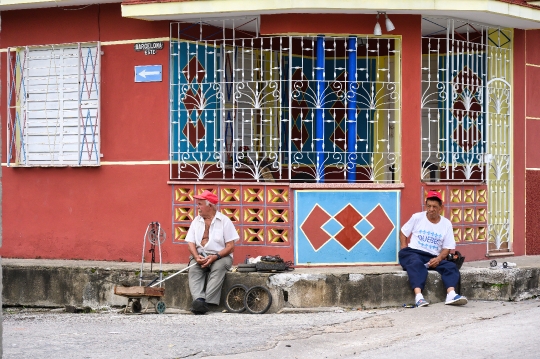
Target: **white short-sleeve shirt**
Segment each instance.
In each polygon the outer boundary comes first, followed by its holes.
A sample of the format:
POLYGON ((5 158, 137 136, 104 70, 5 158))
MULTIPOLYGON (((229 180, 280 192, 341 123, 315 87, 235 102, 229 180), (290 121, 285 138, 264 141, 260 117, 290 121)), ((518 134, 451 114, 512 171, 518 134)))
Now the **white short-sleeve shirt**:
POLYGON ((205 246, 201 246, 202 239, 205 228, 205 224, 204 220, 200 215, 195 218, 191 224, 186 237, 186 242, 195 243, 198 253, 202 253, 203 251, 207 254, 215 254, 224 249, 227 242, 239 240, 239 236, 233 224, 229 218, 221 213, 217 212, 211 223, 209 230, 209 239, 205 246))
POLYGON ((402 228, 402 233, 407 237, 411 236, 410 240, 409 247, 427 252, 434 255, 439 255, 442 249, 455 249, 455 242, 451 222, 446 218, 441 216, 439 221, 436 225, 428 220, 426 211, 423 212, 415 213, 407 223, 402 228))

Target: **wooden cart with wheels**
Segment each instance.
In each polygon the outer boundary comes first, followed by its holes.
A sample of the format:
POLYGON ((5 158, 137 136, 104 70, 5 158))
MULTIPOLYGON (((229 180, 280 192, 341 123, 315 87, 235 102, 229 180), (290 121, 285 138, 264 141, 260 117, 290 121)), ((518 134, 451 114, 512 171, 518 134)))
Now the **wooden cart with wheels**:
POLYGON ((115 286, 114 291, 115 295, 123 296, 128 298, 128 303, 124 311, 125 314, 130 306, 131 308, 131 313, 141 313, 142 307, 141 299, 145 298, 149 300, 144 312, 146 312, 151 302, 154 306, 155 310, 158 314, 163 314, 166 309, 165 303, 161 299, 164 295, 165 288, 157 287, 151 287, 135 286, 131 287, 115 286))
POLYGON ((141 299, 145 298, 149 300, 144 311, 145 313, 148 309, 151 302, 158 314, 163 314, 166 309, 165 303, 161 300, 164 295, 165 289, 161 287, 163 281, 162 260, 161 246, 164 242, 166 238, 166 233, 162 230, 159 222, 151 222, 147 227, 143 240, 143 246, 141 264, 139 275, 139 286, 115 286, 114 291, 115 295, 123 296, 128 298, 128 302, 124 311, 125 314, 130 307, 132 313, 140 313, 142 309, 141 299), (155 262, 156 250, 156 246, 159 262, 159 267, 158 276, 152 280, 144 287, 143 271, 145 266, 146 244, 147 240, 150 244, 150 250, 147 252, 151 254, 150 269, 150 273, 152 273, 152 266, 155 262), (156 287, 157 283, 161 285, 156 287))

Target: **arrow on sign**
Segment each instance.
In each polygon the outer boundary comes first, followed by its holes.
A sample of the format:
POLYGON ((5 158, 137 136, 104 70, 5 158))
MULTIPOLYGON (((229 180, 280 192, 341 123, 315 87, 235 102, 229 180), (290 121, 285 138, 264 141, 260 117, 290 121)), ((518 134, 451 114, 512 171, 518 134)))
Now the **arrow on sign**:
POLYGON ((148 76, 157 75, 158 75, 162 72, 158 71, 146 71, 144 68, 138 75, 144 78, 146 78, 147 74, 148 76))

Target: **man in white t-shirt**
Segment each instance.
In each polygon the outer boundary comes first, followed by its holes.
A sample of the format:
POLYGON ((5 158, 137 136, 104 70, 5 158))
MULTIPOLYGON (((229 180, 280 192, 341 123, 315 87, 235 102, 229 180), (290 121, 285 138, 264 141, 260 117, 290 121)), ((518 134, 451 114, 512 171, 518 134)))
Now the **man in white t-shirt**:
POLYGON ((219 305, 222 288, 226 272, 231 268, 233 259, 231 254, 234 250, 234 242, 239 239, 238 233, 230 219, 217 210, 218 199, 216 195, 206 190, 202 194, 194 196, 198 212, 198 216, 193 221, 186 236, 186 240, 191 255, 189 265, 197 264, 189 269, 188 275, 190 291, 193 299, 191 311, 195 314, 205 314, 208 310, 208 304, 219 305))
POLYGON ((411 218, 402 228, 400 234, 400 243, 399 262, 408 275, 410 284, 415 294, 416 307, 421 307, 429 305, 422 295, 429 269, 434 270, 441 274, 442 280, 447 292, 445 304, 452 305, 463 305, 467 304, 467 299, 455 292, 455 288, 459 282, 460 276, 456 263, 445 260, 451 250, 456 248, 451 221, 441 216, 443 206, 441 194, 436 191, 429 191, 426 200, 426 211, 413 214, 411 218), (408 238, 411 241, 407 244, 408 238))

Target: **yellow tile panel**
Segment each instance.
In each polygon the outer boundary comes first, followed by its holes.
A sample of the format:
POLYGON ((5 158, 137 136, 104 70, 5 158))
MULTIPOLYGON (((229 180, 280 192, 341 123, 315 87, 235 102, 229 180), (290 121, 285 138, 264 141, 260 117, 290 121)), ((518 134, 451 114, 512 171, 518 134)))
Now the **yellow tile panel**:
POLYGON ((288 229, 284 228, 273 228, 268 231, 268 239, 269 243, 283 243, 288 242, 288 229))
POLYGON ((473 228, 468 227, 464 228, 464 240, 467 241, 474 241, 475 239, 475 233, 474 228, 473 228))
POLYGON ((183 187, 177 187, 175 190, 175 201, 180 203, 185 202, 192 202, 193 200, 193 188, 183 187))
POLYGON ((464 202, 467 203, 473 203, 475 202, 475 198, 474 193, 475 195, 475 190, 473 189, 467 189, 465 190, 464 191, 464 202))
POLYGON ((264 221, 264 210, 261 208, 244 208, 244 222, 254 222, 261 223, 261 225, 264 221))
POLYGON ((477 240, 480 241, 485 241, 487 236, 487 232, 486 227, 478 227, 477 230, 477 240))
POLYGON ((239 223, 241 218, 240 217, 240 208, 228 207, 223 207, 219 210, 225 215, 234 223, 239 223))
POLYGON ((454 236, 454 240, 457 242, 461 242, 462 239, 461 234, 461 228, 455 227, 453 229, 454 236))
POLYGON ((244 228, 244 241, 247 242, 264 242, 264 229, 262 228, 254 228, 250 227, 248 228, 244 228))
POLYGON ((194 218, 194 208, 192 207, 175 207, 175 220, 176 222, 183 221, 192 221, 194 218))
POLYGON ((487 190, 485 189, 481 189, 477 190, 477 203, 487 203, 487 190))
POLYGON ((474 208, 465 208, 464 211, 464 222, 468 222, 470 223, 474 222, 474 215, 475 211, 474 208))
POLYGON ((462 212, 460 208, 451 208, 451 217, 450 219, 452 223, 458 223, 462 221, 462 212))
POLYGON ((477 211, 477 222, 486 222, 487 220, 487 208, 478 208, 477 211))
POLYGON ((287 204, 288 202, 289 191, 288 188, 269 188, 267 192, 267 198, 268 203, 275 204, 287 204))
POLYGON ((222 188, 220 192, 221 192, 220 204, 221 203, 236 203, 240 202, 240 189, 238 188, 222 188))
POLYGON ((189 225, 185 226, 175 226, 174 232, 175 234, 175 241, 185 241, 186 236, 189 229, 189 225))
POLYGON ((461 203, 462 201, 462 193, 461 189, 458 189, 454 188, 450 190, 450 202, 453 203, 461 203))
POLYGON ((268 210, 267 217, 268 223, 288 223, 288 209, 284 208, 271 208, 269 209, 268 210))
POLYGON ((257 202, 264 202, 264 190, 261 188, 244 188, 244 202, 250 202, 248 203, 257 202))

